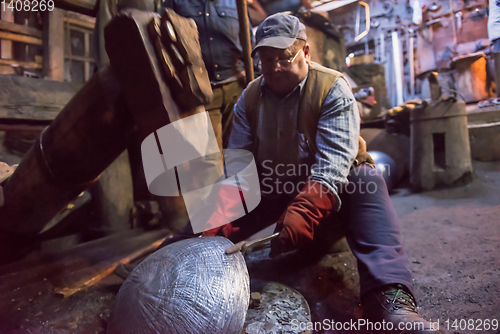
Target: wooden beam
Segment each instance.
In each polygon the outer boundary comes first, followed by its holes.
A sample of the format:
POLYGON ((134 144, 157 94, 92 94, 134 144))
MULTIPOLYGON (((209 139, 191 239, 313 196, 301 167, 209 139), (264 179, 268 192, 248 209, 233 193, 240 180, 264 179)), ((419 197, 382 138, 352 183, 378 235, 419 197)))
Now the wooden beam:
MULTIPOLYGON (((29 132, 33 131, 34 132, 41 132, 48 125, 39 125, 19 124, 4 124, 0 123, 0 131, 14 131, 29 132)), ((0 121, 1 123, 1 118, 0 121)))
POLYGON ((67 13, 66 11, 64 18, 64 22, 66 22, 72 25, 73 26, 80 27, 85 29, 89 29, 93 30, 96 22, 96 18, 90 16, 68 11, 67 13))
POLYGON ((130 254, 115 262, 111 263, 102 262, 93 267, 87 268, 84 270, 86 275, 82 278, 67 287, 63 287, 55 288, 55 293, 65 298, 70 296, 97 283, 114 272, 118 265, 131 263, 137 259, 153 252, 161 245, 165 238, 164 237, 130 254))
POLYGON ((34 37, 17 34, 12 33, 3 31, 0 31, 0 39, 8 40, 13 41, 19 42, 36 45, 42 45, 42 39, 34 37))
POLYGON ((35 28, 18 24, 9 22, 1 21, 0 22, 0 30, 29 36, 38 38, 42 39, 42 31, 39 30, 35 28))
POLYGON ((147 232, 140 230, 130 230, 79 245, 74 247, 53 252, 46 250, 34 252, 28 258, 1 267, 0 276, 0 295, 4 296, 7 292, 19 288, 23 289, 28 286, 45 279, 54 287, 76 287, 79 283, 88 286, 88 281, 97 282, 94 277, 118 263, 126 263, 132 259, 156 250, 155 246, 159 245, 170 233, 166 230, 159 230, 147 232))
POLYGON ((54 0, 55 7, 66 10, 71 11, 78 13, 95 17, 97 13, 98 5, 98 0, 54 0))
POLYGON ((4 59, 0 59, 0 65, 9 65, 14 67, 21 66, 27 69, 40 69, 42 68, 42 64, 34 62, 27 62, 12 60, 4 59))
MULTIPOLYGON (((43 250, 17 262, 1 266, 2 270, 0 273, 0 283, 4 283, 3 278, 7 275, 18 273, 23 274, 25 270, 32 272, 38 271, 38 267, 46 267, 49 263, 57 262, 61 266, 66 267, 76 259, 85 259, 86 265, 75 270, 77 270, 104 260, 102 254, 110 255, 106 250, 103 254, 101 248, 111 246, 113 251, 117 248, 124 246, 124 243, 131 243, 129 241, 145 233, 142 229, 136 229, 134 230, 129 230, 117 233, 107 237, 93 240, 68 249, 52 252, 43 250), (101 256, 96 256, 92 255, 88 256, 89 253, 101 249, 101 256)), ((0 284, 0 292, 2 292, 4 286, 0 284)), ((59 269, 59 273, 52 273, 58 275, 62 272, 59 269)), ((157 239, 153 238, 152 242, 157 239)))
POLYGON ((59 82, 51 80, 43 80, 18 76, 0 76, 0 122, 4 124, 19 124, 26 120, 33 121, 52 121, 77 92, 80 86, 66 82, 59 82))
POLYGON ((85 62, 94 62, 95 60, 94 58, 90 57, 86 57, 71 55, 71 60, 73 60, 85 62))
POLYGON ((64 56, 64 14, 62 10, 56 8, 51 12, 45 12, 43 16, 44 38, 44 46, 43 50, 44 60, 43 67, 44 76, 52 80, 63 82, 65 77, 64 65, 65 67, 64 56))
MULTIPOLYGON (((1 40, 0 43, 0 58, 3 59, 12 59, 12 41, 5 40, 1 40)), ((14 17, 12 9, 8 8, 3 8, 3 10, 1 14, 1 18, 0 18, 2 23, 13 23, 14 19, 14 17)))
MULTIPOLYGON (((17 105, 6 104, 0 103, 0 123, 5 124, 11 124, 9 123, 14 121, 18 124, 24 121, 51 121, 55 119, 64 106, 57 105, 43 104, 30 103, 17 105)), ((41 80, 40 78, 35 80, 41 80)))
POLYGON ((77 20, 79 19, 65 17, 64 20, 65 23, 68 23, 72 25, 73 26, 79 27, 92 30, 93 28, 94 30, 95 23, 85 21, 77 20))
POLYGON ((247 0, 241 0, 237 2, 237 8, 239 23, 239 35, 242 47, 242 56, 245 67, 246 84, 250 83, 254 78, 254 73, 253 60, 251 56, 252 49, 250 32, 248 14, 247 4, 247 0))

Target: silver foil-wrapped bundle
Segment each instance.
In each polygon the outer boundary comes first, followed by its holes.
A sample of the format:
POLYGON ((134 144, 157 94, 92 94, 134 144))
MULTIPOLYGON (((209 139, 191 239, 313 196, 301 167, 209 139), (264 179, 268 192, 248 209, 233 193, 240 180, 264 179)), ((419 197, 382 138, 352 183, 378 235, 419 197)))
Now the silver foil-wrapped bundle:
POLYGON ((183 240, 169 245, 157 251, 144 260, 127 278, 120 289, 107 328, 108 334, 147 333, 198 334, 202 333, 223 334, 241 333, 243 328, 250 298, 249 277, 245 261, 241 253, 226 255, 224 250, 234 244, 227 239, 222 237, 206 237, 183 240))

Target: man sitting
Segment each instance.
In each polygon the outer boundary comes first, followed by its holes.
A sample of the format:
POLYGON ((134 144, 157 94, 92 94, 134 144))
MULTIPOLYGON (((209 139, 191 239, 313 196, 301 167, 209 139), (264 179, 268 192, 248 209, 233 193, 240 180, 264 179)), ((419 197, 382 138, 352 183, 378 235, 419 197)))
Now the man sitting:
MULTIPOLYGON (((373 322, 392 322, 397 333, 443 333, 433 328, 418 313, 412 287, 412 277, 407 265, 407 256, 402 247, 398 221, 383 178, 369 165, 361 162, 367 158, 365 152, 358 153, 358 144, 360 121, 355 99, 347 82, 340 73, 312 62, 304 26, 295 16, 276 14, 267 18, 258 28, 253 56, 258 52, 263 75, 249 84, 235 105, 233 127, 228 145, 228 149, 244 149, 252 152, 258 166, 262 200, 258 207, 245 216, 231 223, 204 233, 205 236, 222 235, 236 242, 277 221, 278 238, 272 241, 270 257, 314 243, 319 229, 330 227, 345 229, 348 243, 358 262, 363 317, 373 322), (407 322, 423 323, 419 330, 404 331, 407 322), (309 167, 304 174, 304 165, 309 167), (398 330, 401 323, 403 330, 398 330)), ((240 198, 220 198, 226 207, 240 198)))

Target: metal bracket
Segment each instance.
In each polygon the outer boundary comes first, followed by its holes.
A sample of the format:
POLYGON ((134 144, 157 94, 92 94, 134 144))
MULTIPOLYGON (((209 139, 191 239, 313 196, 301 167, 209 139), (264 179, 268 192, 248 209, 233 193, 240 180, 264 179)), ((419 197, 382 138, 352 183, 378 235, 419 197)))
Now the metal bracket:
POLYGON ((370 11, 369 6, 366 2, 360 1, 359 0, 359 4, 365 8, 365 22, 366 20, 365 30, 361 33, 359 33, 361 16, 360 10, 361 12, 361 7, 358 7, 356 18, 356 27, 355 32, 356 36, 354 40, 356 43, 368 34, 370 30, 370 11))

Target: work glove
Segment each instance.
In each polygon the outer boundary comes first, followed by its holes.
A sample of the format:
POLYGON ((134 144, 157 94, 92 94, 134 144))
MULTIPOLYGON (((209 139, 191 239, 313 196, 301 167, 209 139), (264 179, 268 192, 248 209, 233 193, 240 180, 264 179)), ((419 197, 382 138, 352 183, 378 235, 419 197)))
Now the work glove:
POLYGON ((278 221, 275 232, 280 232, 279 236, 271 242, 271 248, 270 257, 275 257, 282 253, 290 251, 300 246, 306 245, 312 241, 314 237, 314 232, 324 217, 325 219, 338 204, 338 198, 323 184, 309 180, 305 185, 301 192, 294 198, 278 221))
POLYGON ((202 235, 205 237, 208 236, 221 236, 230 239, 239 231, 239 228, 235 227, 231 224, 231 221, 236 219, 230 219, 239 215, 239 211, 242 204, 242 195, 238 187, 230 185, 221 185, 218 192, 218 196, 214 212, 209 218, 207 222, 207 226, 218 226, 212 229, 204 231, 202 235), (235 196, 235 191, 240 195, 241 196, 235 196))
POLYGON ((370 164, 374 166, 375 164, 374 160, 372 158, 367 152, 367 147, 366 142, 360 135, 359 138, 359 146, 358 153, 355 159, 355 166, 358 166, 364 163, 366 163, 370 164))

